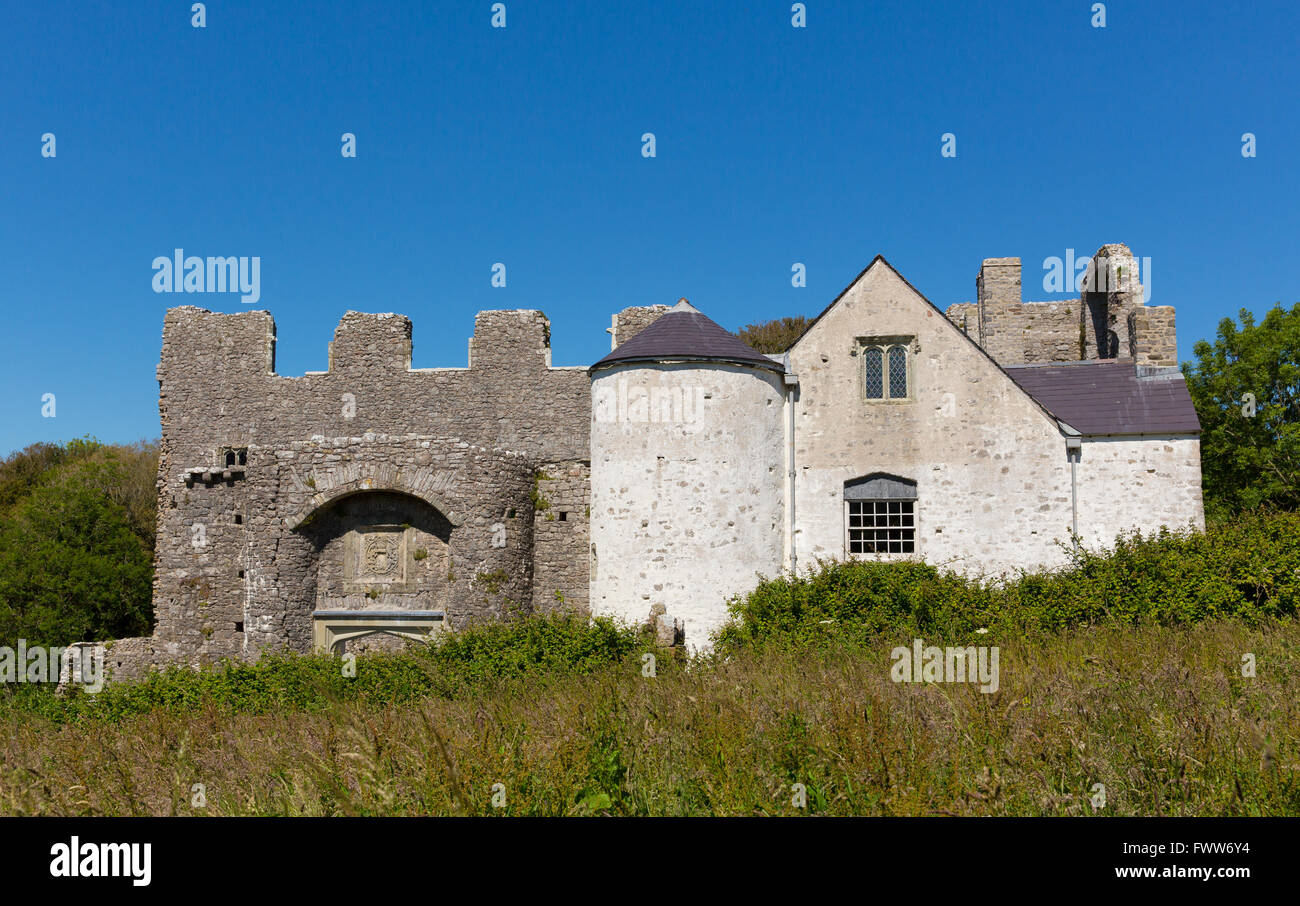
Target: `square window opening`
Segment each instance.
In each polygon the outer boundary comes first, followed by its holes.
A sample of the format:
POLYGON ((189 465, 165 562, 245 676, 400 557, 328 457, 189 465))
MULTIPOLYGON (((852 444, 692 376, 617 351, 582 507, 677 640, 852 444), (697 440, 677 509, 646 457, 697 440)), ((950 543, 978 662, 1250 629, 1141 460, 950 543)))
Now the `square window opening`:
POLYGON ((848 507, 847 546, 850 554, 910 554, 915 552, 915 500, 851 500, 846 502, 848 507))

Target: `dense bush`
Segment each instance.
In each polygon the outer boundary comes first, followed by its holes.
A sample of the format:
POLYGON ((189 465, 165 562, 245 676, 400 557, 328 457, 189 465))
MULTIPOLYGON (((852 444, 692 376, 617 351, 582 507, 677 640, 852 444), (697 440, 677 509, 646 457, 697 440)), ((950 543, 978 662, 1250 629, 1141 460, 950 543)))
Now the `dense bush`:
POLYGON ((56 719, 102 718, 115 719, 160 708, 172 711, 191 711, 205 707, 248 713, 326 709, 344 700, 384 705, 430 697, 447 697, 503 679, 534 675, 571 676, 628 659, 644 643, 638 632, 603 619, 592 620, 572 615, 556 615, 477 625, 443 635, 435 644, 397 654, 370 654, 357 657, 354 676, 344 676, 340 659, 329 655, 267 654, 255 663, 231 662, 195 670, 178 667, 152 673, 137 683, 111 683, 94 695, 72 690, 65 696, 55 696, 48 686, 17 685, 0 688, 0 710, 34 712, 56 719))
POLYGON ((736 332, 740 339, 757 351, 767 354, 779 354, 788 350, 802 335, 812 322, 804 316, 778 318, 770 321, 746 325, 736 332))
POLYGON ((599 666, 623 660, 644 645, 637 631, 604 618, 591 620, 568 613, 502 622, 485 622, 459 632, 442 635, 437 645, 427 650, 428 659, 440 670, 467 681, 489 680, 542 672, 587 673, 599 666))
POLYGON ((731 602, 732 621, 719 636, 723 652, 758 643, 838 640, 858 644, 885 633, 963 637, 981 628, 1052 630, 1106 622, 1157 624, 1180 624, 1230 616, 1251 622, 1270 617, 1294 615, 1300 598, 1300 513, 1255 514, 1213 527, 1208 533, 1133 534, 1120 538, 1112 552, 1072 551, 1070 566, 1062 570, 1023 573, 1009 580, 971 580, 921 563, 832 562, 796 578, 784 577, 763 582, 752 592, 731 602))

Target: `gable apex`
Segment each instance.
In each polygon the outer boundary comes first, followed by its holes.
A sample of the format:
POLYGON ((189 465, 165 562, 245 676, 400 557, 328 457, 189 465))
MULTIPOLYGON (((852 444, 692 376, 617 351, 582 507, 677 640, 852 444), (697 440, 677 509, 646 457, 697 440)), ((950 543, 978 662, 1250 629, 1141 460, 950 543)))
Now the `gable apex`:
POLYGON ((877 254, 872 260, 807 327, 787 350, 788 356, 804 339, 841 301, 863 278, 879 265, 886 268, 939 317, 943 325, 956 334, 999 372, 1003 378, 1047 417, 1063 429, 1073 430, 1023 387, 992 355, 948 318, 937 306, 881 255, 877 254))

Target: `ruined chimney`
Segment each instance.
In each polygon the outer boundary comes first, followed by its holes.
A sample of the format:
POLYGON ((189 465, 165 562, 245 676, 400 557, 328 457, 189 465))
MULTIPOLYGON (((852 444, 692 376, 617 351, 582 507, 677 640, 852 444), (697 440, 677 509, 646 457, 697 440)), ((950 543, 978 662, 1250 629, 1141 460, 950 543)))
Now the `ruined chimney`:
POLYGON ((1131 309, 1127 317, 1130 355, 1137 366, 1166 367, 1178 366, 1174 306, 1142 306, 1131 309))
POLYGON ((977 301, 980 325, 980 334, 985 350, 1000 363, 1007 365, 1023 364, 1024 356, 1021 316, 1021 260, 1017 257, 984 259, 977 277, 977 301))

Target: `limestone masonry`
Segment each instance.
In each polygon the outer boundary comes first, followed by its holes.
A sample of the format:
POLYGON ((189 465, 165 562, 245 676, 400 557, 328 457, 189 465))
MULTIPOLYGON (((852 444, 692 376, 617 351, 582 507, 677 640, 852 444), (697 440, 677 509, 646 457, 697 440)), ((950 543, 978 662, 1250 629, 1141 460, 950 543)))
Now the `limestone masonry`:
POLYGON ((549 320, 539 311, 480 312, 464 368, 411 369, 412 325, 403 315, 345 313, 330 345, 328 371, 288 377, 275 374, 275 325, 266 311, 221 314, 186 305, 166 312, 159 368, 161 436, 154 636, 112 642, 107 663, 119 679, 168 663, 197 664, 285 649, 351 651, 395 645, 478 621, 559 609, 654 623, 663 641, 701 648, 725 618, 725 600, 769 576, 831 558, 920 559, 974 575, 1062 564, 1073 542, 1102 547, 1131 529, 1202 528, 1198 424, 1177 366, 1173 308, 1145 306, 1132 252, 1107 244, 1095 256, 1078 300, 1022 302, 1019 258, 987 259, 976 280, 976 300, 939 311, 880 257, 870 264, 783 355, 759 355, 688 304, 628 308, 612 317, 611 354, 590 368, 551 366, 549 320))

